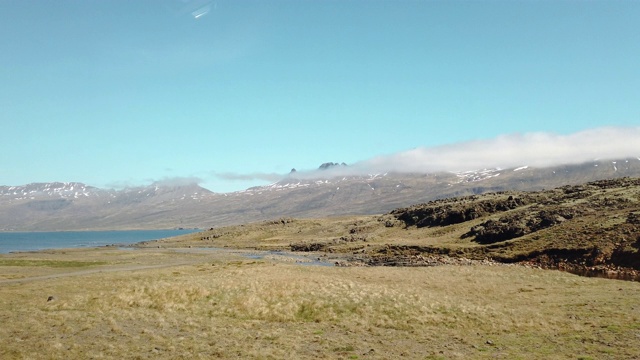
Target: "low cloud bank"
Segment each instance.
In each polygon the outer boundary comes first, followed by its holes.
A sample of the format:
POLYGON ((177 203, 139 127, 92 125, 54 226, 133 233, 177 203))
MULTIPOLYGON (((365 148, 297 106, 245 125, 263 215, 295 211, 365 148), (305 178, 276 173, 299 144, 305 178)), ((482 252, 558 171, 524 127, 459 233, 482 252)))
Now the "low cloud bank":
POLYGON ((165 177, 158 180, 153 181, 153 184, 160 186, 180 186, 197 185, 203 182, 202 178, 194 177, 165 177))
POLYGON ((222 173, 214 172, 213 176, 219 179, 229 181, 252 181, 259 180, 273 182, 289 179, 307 179, 328 178, 344 176, 357 176, 390 172, 407 173, 430 173, 444 171, 458 172, 494 168, 513 168, 522 166, 541 167, 560 165, 578 164, 594 160, 619 159, 632 157, 640 159, 640 127, 605 127, 582 131, 566 135, 541 132, 503 135, 490 139, 471 141, 434 147, 422 147, 393 154, 376 157, 345 166, 332 166, 328 168, 294 172, 289 174, 265 173, 222 173))
POLYGON ((104 185, 108 188, 118 190, 136 188, 148 186, 140 183, 143 183, 166 187, 176 187, 183 186, 198 185, 204 181, 200 178, 196 177, 165 177, 158 179, 145 179, 144 182, 131 180, 111 182, 104 185))
POLYGON ((273 181, 278 181, 286 176, 282 174, 272 173, 261 173, 257 172, 244 174, 227 172, 221 173, 216 173, 213 173, 214 178, 215 177, 222 180, 233 181, 250 181, 254 180, 273 181))
MULTIPOLYGON (((322 171, 322 177, 331 176, 343 176, 390 172, 411 173, 427 173, 441 171, 465 171, 489 168, 507 168, 523 166, 542 167, 569 164, 577 164, 598 159, 613 159, 631 157, 640 157, 640 127, 606 127, 587 130, 567 135, 540 132, 532 133, 502 135, 492 139, 472 141, 427 148, 422 147, 398 153, 377 157, 356 163, 346 167, 336 167, 322 171)), ((293 177, 300 178, 311 178, 320 176, 320 171, 297 172, 293 177)))
POLYGON ((620 128, 609 127, 588 130, 566 135, 560 135, 548 133, 535 133, 502 135, 492 139, 466 142, 429 148, 419 148, 395 154, 378 157, 355 164, 355 167, 373 169, 381 171, 416 172, 475 170, 485 168, 505 168, 523 166, 541 167, 565 164, 577 164, 598 159, 610 159, 640 156, 640 127, 620 128))

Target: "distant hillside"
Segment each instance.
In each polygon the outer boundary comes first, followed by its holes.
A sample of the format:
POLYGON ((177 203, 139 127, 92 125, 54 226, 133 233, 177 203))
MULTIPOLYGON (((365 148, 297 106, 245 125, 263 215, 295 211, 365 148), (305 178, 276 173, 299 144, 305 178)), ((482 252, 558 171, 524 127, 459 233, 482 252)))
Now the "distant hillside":
POLYGON ((563 270, 583 275, 640 281, 640 178, 624 178, 611 180, 602 180, 579 185, 568 185, 549 190, 531 192, 515 191, 498 192, 443 199, 396 209, 381 215, 359 215, 310 219, 284 218, 235 226, 216 228, 203 232, 137 246, 198 247, 232 247, 271 250, 288 250, 308 253, 311 258, 331 259, 341 265, 390 266, 433 266, 445 264, 500 263, 514 263, 527 266, 563 270))
POLYGON ((273 184, 231 193, 214 193, 195 184, 175 186, 160 184, 121 190, 108 190, 91 187, 81 183, 43 183, 20 186, 0 186, 0 230, 38 230, 139 229, 178 228, 205 228, 243 223, 286 216, 303 218, 345 215, 385 213, 394 209, 432 200, 506 190, 539 190, 603 179, 610 179, 628 176, 640 176, 640 159, 628 158, 545 168, 520 167, 509 169, 488 169, 456 173, 410 174, 390 173, 361 176, 330 176, 332 169, 341 169, 347 165, 332 163, 323 164, 323 170, 318 170, 314 178, 302 177, 295 170, 282 180, 273 184))

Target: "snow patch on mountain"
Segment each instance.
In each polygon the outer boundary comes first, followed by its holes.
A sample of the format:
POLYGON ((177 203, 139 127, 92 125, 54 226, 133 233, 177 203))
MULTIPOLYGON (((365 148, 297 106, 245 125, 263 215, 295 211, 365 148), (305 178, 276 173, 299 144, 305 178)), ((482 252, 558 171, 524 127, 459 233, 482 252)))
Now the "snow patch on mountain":
POLYGON ((484 180, 499 176, 501 173, 502 169, 498 168, 492 169, 487 169, 467 171, 457 172, 453 172, 459 180, 455 183, 472 182, 480 181, 484 180))
POLYGON ((54 182, 52 183, 34 183, 21 186, 0 186, 0 198, 5 199, 22 200, 26 199, 47 198, 77 199, 84 197, 98 197, 106 195, 106 191, 80 183, 74 182, 54 182))
POLYGON ((387 173, 381 174, 377 173, 375 174, 368 174, 364 176, 347 176, 328 178, 304 179, 296 179, 292 177, 288 177, 283 180, 267 185, 248 188, 249 189, 234 192, 231 194, 239 195, 244 194, 251 195, 267 191, 279 191, 315 187, 322 187, 327 186, 339 188, 339 183, 352 182, 360 182, 367 183, 387 176, 387 173))
POLYGON ((53 182, 51 183, 35 183, 19 186, 0 186, 0 200, 16 201, 25 200, 48 200, 55 199, 78 200, 91 198, 96 199, 104 198, 109 199, 108 202, 115 201, 125 202, 130 201, 138 201, 143 198, 168 198, 179 198, 195 200, 200 200, 215 195, 211 192, 198 186, 185 187, 177 186, 163 186, 155 184, 143 187, 127 188, 121 190, 105 189, 101 189, 77 182, 53 182))

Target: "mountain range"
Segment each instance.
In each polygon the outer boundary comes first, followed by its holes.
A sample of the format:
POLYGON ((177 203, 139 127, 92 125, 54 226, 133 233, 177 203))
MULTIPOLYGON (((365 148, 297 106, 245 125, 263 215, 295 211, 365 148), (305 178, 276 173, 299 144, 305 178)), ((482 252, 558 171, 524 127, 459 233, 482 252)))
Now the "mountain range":
POLYGON ((310 218, 345 215, 385 213, 397 208, 438 199, 508 190, 534 191, 604 179, 640 176, 640 157, 611 160, 597 160, 585 163, 541 168, 523 166, 506 169, 486 169, 462 172, 441 172, 426 174, 404 173, 390 173, 342 176, 338 170, 348 165, 327 162, 311 176, 293 171, 281 180, 272 184, 229 193, 216 193, 194 184, 171 185, 160 183, 118 190, 97 188, 78 182, 35 183, 19 186, 0 186, 0 231, 39 231, 119 229, 208 228, 285 217, 310 218))

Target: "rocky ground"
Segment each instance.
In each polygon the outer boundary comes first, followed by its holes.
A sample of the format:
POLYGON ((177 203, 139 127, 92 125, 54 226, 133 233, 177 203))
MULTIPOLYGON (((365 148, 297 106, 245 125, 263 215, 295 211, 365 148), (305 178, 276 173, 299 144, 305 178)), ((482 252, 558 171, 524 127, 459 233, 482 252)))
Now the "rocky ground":
POLYGON ((164 246, 169 247, 225 247, 300 253, 310 257, 321 257, 342 266, 426 266, 454 264, 463 265, 472 263, 513 264, 546 269, 557 269, 581 275, 640 281, 640 178, 623 178, 562 187, 549 190, 526 192, 519 191, 499 192, 445 199, 399 208, 382 215, 350 216, 316 219, 283 218, 235 226, 213 227, 206 231, 178 238, 137 245, 144 247, 164 246))
POLYGON ((309 219, 285 218, 236 226, 212 228, 205 232, 162 242, 162 246, 229 247, 269 250, 282 250, 330 257, 340 265, 391 266, 429 266, 454 263, 463 265, 472 262, 513 264, 550 269, 558 269, 582 275, 632 280, 640 279, 640 178, 623 178, 614 180, 605 180, 535 192, 500 192, 438 200, 396 209, 386 214, 371 216, 346 216, 337 218, 309 219))
MULTIPOLYGON (((449 255, 513 263, 518 263, 545 268, 560 269, 584 275, 633 280, 640 280, 640 179, 623 179, 598 181, 576 186, 566 186, 548 191, 528 192, 506 192, 442 200, 395 210, 390 213, 406 227, 444 227, 455 224, 463 224, 481 218, 481 223, 472 225, 459 237, 481 246, 469 246, 456 252, 444 251, 449 255)), ((439 253, 448 248, 439 247, 415 248, 409 249, 405 248, 387 249, 378 253, 382 259, 391 257, 398 260, 370 261, 375 264, 420 264, 425 262, 418 254, 439 253)))

